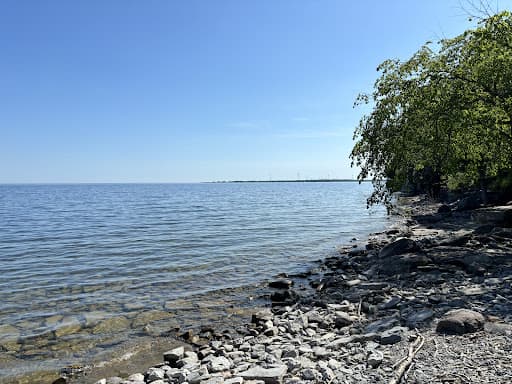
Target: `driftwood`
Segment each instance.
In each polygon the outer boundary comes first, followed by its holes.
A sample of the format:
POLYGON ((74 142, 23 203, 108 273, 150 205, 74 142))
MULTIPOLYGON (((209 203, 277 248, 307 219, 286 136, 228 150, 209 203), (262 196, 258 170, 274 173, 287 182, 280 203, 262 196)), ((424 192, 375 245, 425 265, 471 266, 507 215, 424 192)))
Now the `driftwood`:
POLYGON ((424 345, 425 339, 422 335, 418 333, 416 340, 410 345, 407 357, 398 362, 393 368, 397 368, 393 377, 388 384, 399 384, 402 378, 412 363, 415 356, 424 345))

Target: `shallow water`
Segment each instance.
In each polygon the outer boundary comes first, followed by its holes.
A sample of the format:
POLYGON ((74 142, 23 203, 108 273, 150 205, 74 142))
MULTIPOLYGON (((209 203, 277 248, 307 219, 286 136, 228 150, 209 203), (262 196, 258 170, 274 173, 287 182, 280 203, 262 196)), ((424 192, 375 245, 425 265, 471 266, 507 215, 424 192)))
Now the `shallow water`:
POLYGON ((384 209, 366 210, 365 200, 371 189, 370 183, 321 182, 317 183, 247 183, 49 185, 2 185, 0 191, 0 378, 41 368, 57 368, 67 364, 91 360, 114 347, 124 340, 177 327, 186 327, 204 315, 205 319, 222 317, 229 305, 236 306, 245 300, 242 287, 256 285, 280 272, 299 272, 308 268, 312 261, 329 255, 337 245, 382 229, 387 221, 384 209))

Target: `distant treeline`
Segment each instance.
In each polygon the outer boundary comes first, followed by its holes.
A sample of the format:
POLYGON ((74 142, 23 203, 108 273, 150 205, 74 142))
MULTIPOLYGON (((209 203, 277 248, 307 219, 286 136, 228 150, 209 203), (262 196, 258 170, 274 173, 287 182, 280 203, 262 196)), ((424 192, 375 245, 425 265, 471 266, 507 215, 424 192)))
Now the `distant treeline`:
MULTIPOLYGON (((222 181, 216 181, 213 183, 277 183, 288 182, 286 183, 293 182, 297 183, 312 182, 357 182, 360 180, 348 179, 296 179, 292 180, 244 180, 222 181)), ((372 180, 361 180, 364 182, 372 180)))
POLYGON ((362 117, 354 135, 356 142, 351 154, 352 165, 360 167, 359 180, 371 178, 374 184, 374 192, 368 200, 369 205, 381 202, 388 203, 392 192, 400 190, 423 191, 437 197, 442 190, 481 190, 484 201, 488 188, 510 197, 512 189, 512 17, 509 11, 482 18, 475 29, 471 29, 456 37, 442 40, 434 47, 429 41, 407 61, 386 60, 377 69, 381 74, 375 83, 373 93, 359 95, 355 104, 369 104, 373 107, 370 113, 362 117))

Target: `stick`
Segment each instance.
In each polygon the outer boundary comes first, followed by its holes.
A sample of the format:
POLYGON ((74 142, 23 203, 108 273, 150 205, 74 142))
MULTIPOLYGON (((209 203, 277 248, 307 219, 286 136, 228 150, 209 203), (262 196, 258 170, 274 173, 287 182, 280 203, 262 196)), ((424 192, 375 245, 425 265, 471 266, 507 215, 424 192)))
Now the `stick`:
POLYGON ((408 369, 412 362, 415 356, 424 345, 425 339, 420 333, 414 343, 410 346, 407 358, 400 363, 393 378, 389 382, 388 384, 399 384, 404 374, 408 369))

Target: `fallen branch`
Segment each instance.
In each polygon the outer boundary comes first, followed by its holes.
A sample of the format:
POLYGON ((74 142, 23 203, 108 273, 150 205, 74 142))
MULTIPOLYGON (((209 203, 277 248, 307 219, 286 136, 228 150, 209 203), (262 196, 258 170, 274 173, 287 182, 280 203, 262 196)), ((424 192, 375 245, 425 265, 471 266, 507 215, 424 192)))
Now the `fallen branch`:
POLYGON ((418 334, 416 340, 410 345, 407 358, 406 358, 399 364, 393 377, 388 384, 399 384, 402 378, 412 363, 415 356, 424 345, 425 339, 421 334, 418 334))

